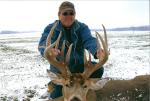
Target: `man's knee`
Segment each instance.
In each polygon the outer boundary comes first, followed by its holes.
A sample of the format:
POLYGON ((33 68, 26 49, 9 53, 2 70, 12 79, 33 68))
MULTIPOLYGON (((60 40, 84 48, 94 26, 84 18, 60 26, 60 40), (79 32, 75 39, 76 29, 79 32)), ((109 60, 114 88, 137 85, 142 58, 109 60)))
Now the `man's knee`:
POLYGON ((50 93, 50 98, 54 99, 55 98, 62 96, 62 86, 60 85, 55 85, 54 88, 53 92, 50 93))
POLYGON ((92 78, 101 78, 104 72, 104 68, 102 67, 99 68, 99 69, 92 73, 93 74, 89 77, 92 78))

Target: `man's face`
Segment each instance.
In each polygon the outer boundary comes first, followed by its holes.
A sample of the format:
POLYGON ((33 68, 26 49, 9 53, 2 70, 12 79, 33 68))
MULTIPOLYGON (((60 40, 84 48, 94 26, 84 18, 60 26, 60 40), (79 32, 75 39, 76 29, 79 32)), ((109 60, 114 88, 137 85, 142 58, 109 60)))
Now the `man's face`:
POLYGON ((67 10, 69 11, 64 11, 60 12, 58 16, 59 16, 59 19, 62 23, 64 27, 70 27, 73 23, 75 19, 75 12, 71 10, 67 10))

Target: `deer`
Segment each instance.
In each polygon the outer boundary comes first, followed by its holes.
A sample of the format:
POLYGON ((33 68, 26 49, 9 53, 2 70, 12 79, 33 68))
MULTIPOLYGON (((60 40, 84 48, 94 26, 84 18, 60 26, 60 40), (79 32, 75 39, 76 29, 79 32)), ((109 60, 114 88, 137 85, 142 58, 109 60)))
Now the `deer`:
MULTIPOLYGON (((56 41, 53 43, 51 43, 51 39, 53 35, 57 23, 55 23, 51 29, 51 30, 48 35, 46 43, 46 47, 44 52, 44 56, 48 62, 57 68, 60 72, 61 73, 54 73, 49 70, 47 70, 47 73, 53 83, 56 84, 62 85, 63 88, 62 89, 63 96, 52 100, 47 100, 50 101, 96 101, 96 96, 93 91, 96 90, 103 88, 104 85, 109 81, 108 79, 96 78, 89 78, 92 73, 98 69, 107 62, 109 55, 108 47, 106 30, 104 26, 105 25, 102 25, 104 33, 104 38, 96 31, 95 30, 97 42, 100 46, 100 42, 102 45, 102 47, 104 51, 105 55, 103 59, 99 59, 99 62, 96 64, 92 64, 91 61, 91 56, 90 52, 87 52, 86 48, 84 51, 84 72, 80 73, 71 73, 69 70, 68 66, 70 58, 72 47, 73 44, 70 45, 66 55, 65 59, 57 61, 56 57, 51 50, 53 48, 58 48, 60 39, 62 34, 62 32, 60 32, 58 37, 56 41), (86 53, 88 53, 88 60, 86 53)), ((64 55, 65 41, 64 41, 61 47, 60 54, 61 57, 64 57, 64 55)), ((50 85, 49 88, 48 86, 50 92, 52 88, 50 85)))

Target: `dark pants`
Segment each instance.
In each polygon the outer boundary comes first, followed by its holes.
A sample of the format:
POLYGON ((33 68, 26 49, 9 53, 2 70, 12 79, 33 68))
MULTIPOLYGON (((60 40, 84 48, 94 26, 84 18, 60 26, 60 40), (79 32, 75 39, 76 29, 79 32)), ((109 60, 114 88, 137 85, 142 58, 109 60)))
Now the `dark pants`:
MULTIPOLYGON (((62 86, 60 85, 55 85, 54 88, 55 88, 53 92, 50 94, 50 98, 54 99, 55 98, 62 96, 62 86)), ((90 77, 91 78, 101 78, 103 74, 104 70, 104 68, 102 66, 101 68, 94 72, 90 77)))

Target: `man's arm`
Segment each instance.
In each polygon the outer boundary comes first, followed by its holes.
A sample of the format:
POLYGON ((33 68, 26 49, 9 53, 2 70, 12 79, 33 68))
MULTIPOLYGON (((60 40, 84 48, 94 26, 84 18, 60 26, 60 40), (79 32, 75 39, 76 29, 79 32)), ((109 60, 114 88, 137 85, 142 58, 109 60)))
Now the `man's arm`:
POLYGON ((102 59, 103 59, 104 55, 105 55, 103 49, 102 50, 98 41, 97 43, 97 39, 94 37, 92 35, 89 28, 87 28, 89 27, 85 25, 82 30, 81 32, 84 48, 87 49, 89 52, 90 50, 90 54, 91 52, 95 59, 99 59, 97 58, 102 59))
POLYGON ((50 29, 50 25, 48 25, 44 30, 41 37, 39 42, 38 49, 41 55, 44 56, 44 52, 45 50, 47 37, 49 33, 50 29))
POLYGON ((96 53, 97 55, 97 50, 100 49, 100 45, 97 44, 97 39, 96 38, 92 36, 90 29, 89 30, 88 26, 84 25, 83 26, 81 30, 81 34, 80 32, 82 39, 83 44, 82 42, 83 46, 84 44, 84 48, 88 50, 88 52, 89 50, 91 54, 92 52, 92 55, 96 58, 97 57, 96 53))

